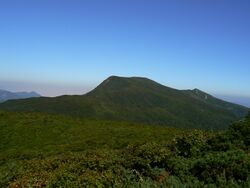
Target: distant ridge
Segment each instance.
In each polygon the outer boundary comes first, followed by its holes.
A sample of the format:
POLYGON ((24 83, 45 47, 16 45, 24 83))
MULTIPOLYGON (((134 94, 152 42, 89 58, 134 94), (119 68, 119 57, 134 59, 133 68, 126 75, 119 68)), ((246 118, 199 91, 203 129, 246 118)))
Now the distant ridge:
POLYGON ((176 127, 201 128, 208 129, 226 129, 229 123, 241 118, 247 114, 249 109, 245 107, 220 100, 204 92, 197 89, 191 90, 179 90, 164 86, 154 81, 147 78, 135 77, 128 78, 115 76, 111 76, 105 80, 93 90, 85 95, 63 96, 52 98, 48 98, 44 97, 10 101, 0 104, 0 109, 11 111, 30 111, 69 115, 89 119, 114 120, 120 121, 137 122, 160 125, 166 125, 176 127))
POLYGON ((37 93, 33 91, 31 92, 12 92, 5 90, 0 89, 0 102, 4 102, 8 100, 19 99, 25 99, 35 97, 39 97, 41 96, 37 93))
POLYGON ((194 97, 194 98, 203 102, 210 105, 216 106, 216 107, 228 110, 232 112, 237 116, 239 117, 243 117, 247 114, 244 109, 248 108, 240 105, 224 101, 213 96, 202 91, 198 89, 194 89, 192 90, 184 90, 184 92, 186 92, 190 94, 190 96, 194 97))

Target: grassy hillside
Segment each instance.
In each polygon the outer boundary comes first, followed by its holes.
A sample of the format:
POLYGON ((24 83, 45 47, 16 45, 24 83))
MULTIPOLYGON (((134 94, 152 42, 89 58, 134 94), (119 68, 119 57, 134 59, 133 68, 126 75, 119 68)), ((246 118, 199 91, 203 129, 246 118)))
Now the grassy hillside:
POLYGON ((41 159, 47 160, 60 158, 64 156, 75 159, 75 157, 85 156, 87 152, 98 153, 107 152, 111 154, 127 147, 132 144, 142 144, 151 141, 157 143, 168 143, 177 135, 183 135, 184 130, 171 128, 160 126, 151 126, 147 125, 121 122, 99 121, 86 120, 64 116, 43 114, 39 113, 24 113, 0 112, 0 187, 4 187, 16 177, 16 173, 23 173, 24 167, 30 161, 38 161, 33 163, 37 171, 34 176, 38 175, 43 169, 38 162, 41 159))
POLYGON ((249 109, 244 107, 219 100, 210 96, 207 98, 199 93, 187 91, 182 91, 166 87, 146 78, 125 78, 112 76, 102 83, 95 89, 86 95, 78 96, 62 96, 54 98, 39 98, 9 101, 0 105, 0 109, 11 111, 15 111, 42 112, 54 114, 64 114, 87 119, 108 120, 123 121, 141 123, 164 125, 169 125, 173 127, 203 128, 210 129, 226 129, 229 123, 246 115, 249 109))
POLYGON ((64 116, 46 115, 38 113, 14 113, 0 112, 0 159, 17 158, 30 158, 43 155, 45 156, 50 155, 59 154, 67 152, 79 152, 87 150, 104 149, 120 149, 132 143, 142 143, 150 140, 155 142, 168 141, 177 135, 182 134, 184 130, 171 128, 160 126, 151 126, 147 125, 121 122, 101 121, 82 120, 64 116))
POLYGON ((45 115, 38 113, 14 113, 0 112, 0 187, 16 187, 64 187, 68 188, 87 187, 188 187, 250 187, 250 117, 246 119, 235 123, 225 132, 214 133, 195 130, 191 131, 157 126, 152 126, 123 123, 96 121, 89 121, 62 116, 45 115))

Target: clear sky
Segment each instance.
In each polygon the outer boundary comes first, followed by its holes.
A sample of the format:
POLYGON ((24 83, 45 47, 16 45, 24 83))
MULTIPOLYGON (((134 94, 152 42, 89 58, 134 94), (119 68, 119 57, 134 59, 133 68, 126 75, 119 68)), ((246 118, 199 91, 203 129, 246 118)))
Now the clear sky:
POLYGON ((110 75, 131 76, 141 76, 150 78, 168 86, 180 89, 197 88, 215 94, 221 95, 250 97, 250 0, 244 0, 35 0, 0 0, 0 88, 12 90, 35 90, 44 95, 53 96, 68 93, 83 93, 93 88, 100 82, 110 75))

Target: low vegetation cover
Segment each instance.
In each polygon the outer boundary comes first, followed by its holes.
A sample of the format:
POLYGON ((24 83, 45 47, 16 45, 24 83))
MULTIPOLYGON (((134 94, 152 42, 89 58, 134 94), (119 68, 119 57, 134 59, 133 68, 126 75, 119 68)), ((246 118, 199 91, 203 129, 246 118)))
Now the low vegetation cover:
POLYGON ((1 112, 0 117, 0 140, 1 144, 0 153, 0 187, 108 187, 207 187, 250 187, 250 117, 232 124, 227 131, 219 132, 210 132, 195 130, 190 131, 157 126, 140 125, 125 123, 94 121, 89 121, 62 116, 55 116, 32 113, 11 113, 1 112))

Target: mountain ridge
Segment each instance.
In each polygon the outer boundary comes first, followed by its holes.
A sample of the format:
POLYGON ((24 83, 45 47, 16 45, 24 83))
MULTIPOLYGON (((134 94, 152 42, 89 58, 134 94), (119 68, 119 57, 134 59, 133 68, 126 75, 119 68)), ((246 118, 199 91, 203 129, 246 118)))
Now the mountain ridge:
POLYGON ((111 76, 105 80, 93 90, 84 95, 62 96, 51 98, 45 97, 10 101, 0 104, 0 109, 10 111, 30 111, 69 115, 90 119, 113 120, 162 125, 166 125, 174 127, 216 129, 223 129, 227 127, 229 123, 241 118, 246 115, 249 109, 245 107, 223 101, 197 89, 191 90, 179 90, 165 86, 147 78, 139 77, 125 77, 111 76))
POLYGON ((0 102, 4 102, 10 100, 21 99, 25 99, 33 97, 40 97, 41 95, 33 91, 29 92, 24 92, 26 91, 20 92, 13 92, 1 89, 0 90, 0 102))

